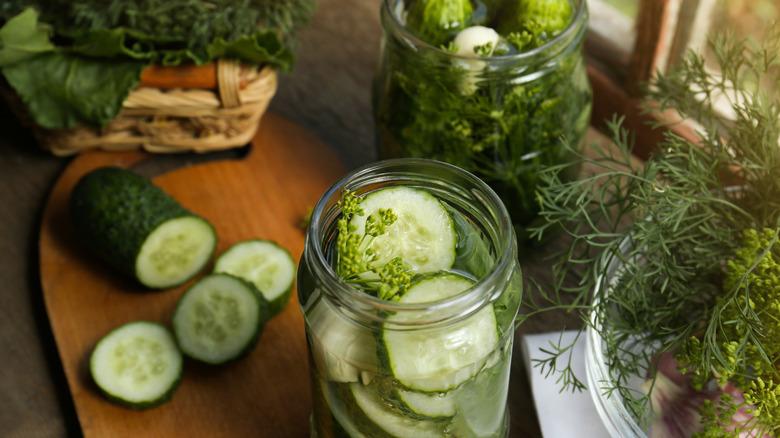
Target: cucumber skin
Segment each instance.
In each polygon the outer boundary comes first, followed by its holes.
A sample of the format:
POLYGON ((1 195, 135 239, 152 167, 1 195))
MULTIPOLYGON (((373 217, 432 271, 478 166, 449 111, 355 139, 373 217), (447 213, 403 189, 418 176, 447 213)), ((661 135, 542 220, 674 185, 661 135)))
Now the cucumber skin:
POLYGON ((338 384, 338 396, 343 400, 347 416, 352 419, 358 429, 364 434, 373 438, 397 438, 385 431, 365 414, 358 405, 348 383, 346 384, 338 384))
MULTIPOLYGON (((208 221, 186 209, 176 200, 146 178, 130 170, 117 167, 101 167, 84 175, 74 187, 69 200, 69 212, 72 225, 82 240, 90 250, 123 273, 137 279, 135 267, 136 259, 145 240, 157 227, 168 220, 188 216, 196 217, 206 222, 216 235, 216 231, 208 221)), ((167 286, 173 287, 188 281, 191 277, 178 284, 167 286)), ((216 244, 211 250, 212 256, 216 249, 216 244)))
POLYGON ((152 402, 137 403, 129 402, 121 398, 115 396, 105 391, 98 387, 99 390, 102 396, 109 402, 122 407, 136 411, 143 411, 160 406, 170 401, 173 397, 181 382, 182 378, 181 375, 178 380, 174 383, 169 391, 164 395, 152 402))

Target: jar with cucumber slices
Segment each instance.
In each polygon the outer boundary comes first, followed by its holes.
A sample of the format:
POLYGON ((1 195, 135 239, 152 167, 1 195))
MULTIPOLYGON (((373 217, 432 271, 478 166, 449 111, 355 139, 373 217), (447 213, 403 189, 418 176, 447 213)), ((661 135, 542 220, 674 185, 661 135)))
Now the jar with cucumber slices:
POLYGON ((313 404, 311 427, 313 437, 505 437, 508 432, 507 397, 515 322, 522 295, 522 279, 517 259, 517 245, 510 217, 498 196, 480 179, 456 166, 433 160, 407 158, 382 161, 357 169, 331 186, 313 209, 298 273, 298 298, 304 315, 309 354, 313 404))
POLYGON ((588 22, 586 0, 383 0, 380 14, 383 34, 373 92, 373 102, 380 158, 416 157, 434 159, 454 164, 480 177, 497 192, 509 210, 515 225, 521 252, 532 250, 538 244, 530 238, 530 230, 540 218, 535 193, 541 187, 539 177, 541 169, 569 162, 571 158, 566 143, 577 149, 582 145, 590 121, 592 94, 585 63, 583 44, 588 22))

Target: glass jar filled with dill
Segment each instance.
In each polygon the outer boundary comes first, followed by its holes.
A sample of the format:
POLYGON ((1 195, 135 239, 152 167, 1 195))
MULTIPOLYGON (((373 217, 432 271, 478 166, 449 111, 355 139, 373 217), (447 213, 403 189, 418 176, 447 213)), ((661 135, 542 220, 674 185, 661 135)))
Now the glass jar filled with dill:
POLYGON ((328 190, 313 209, 298 273, 297 292, 305 322, 313 400, 311 427, 313 437, 414 436, 437 437, 505 437, 508 433, 507 399, 515 322, 523 291, 512 222, 500 199, 486 184, 473 175, 447 163, 421 159, 396 159, 370 164, 345 176, 328 190))
POLYGON ((535 198, 539 171, 545 167, 567 162, 569 157, 563 142, 580 147, 589 123, 592 97, 582 48, 588 20, 585 0, 384 0, 381 11, 383 34, 379 64, 374 83, 373 98, 379 153, 381 158, 422 157, 449 162, 477 175, 497 192, 511 213, 520 245, 530 244, 527 229, 537 218, 539 209, 535 198))

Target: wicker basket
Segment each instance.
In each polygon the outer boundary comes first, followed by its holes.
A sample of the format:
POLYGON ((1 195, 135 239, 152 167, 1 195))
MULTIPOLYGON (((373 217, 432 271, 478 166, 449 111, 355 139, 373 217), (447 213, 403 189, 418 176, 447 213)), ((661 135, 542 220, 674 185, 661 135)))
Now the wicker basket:
POLYGON ((31 123, 33 133, 43 148, 58 156, 66 156, 97 148, 115 151, 142 148, 154 153, 201 152, 225 149, 246 145, 255 135, 260 121, 277 89, 277 72, 272 67, 250 68, 235 61, 219 59, 216 63, 216 85, 213 89, 195 88, 159 88, 140 85, 130 93, 117 117, 99 131, 81 126, 70 129, 45 129, 31 123))

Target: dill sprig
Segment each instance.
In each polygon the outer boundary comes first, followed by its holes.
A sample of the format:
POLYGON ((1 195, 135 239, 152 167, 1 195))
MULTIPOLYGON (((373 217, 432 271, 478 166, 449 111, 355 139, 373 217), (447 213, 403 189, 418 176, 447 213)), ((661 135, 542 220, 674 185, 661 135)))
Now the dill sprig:
POLYGON ((342 215, 337 224, 338 235, 336 245, 337 262, 336 267, 337 273, 344 281, 375 295, 380 299, 389 300, 400 298, 407 290, 412 276, 409 268, 400 257, 395 257, 382 266, 375 263, 381 257, 372 247, 372 243, 376 237, 387 232, 387 228, 395 222, 398 217, 389 209, 381 209, 366 218, 364 235, 357 233, 357 227, 350 222, 355 215, 364 217, 365 213, 360 206, 363 198, 346 189, 338 204, 341 209, 342 215))
MULTIPOLYGON (((714 369, 731 370, 751 351, 752 357, 764 360, 775 375, 761 377, 777 385, 778 356, 766 354, 778 350, 779 338, 761 336, 761 325, 754 316, 764 310, 730 304, 749 301, 750 288, 727 288, 724 283, 728 276, 728 263, 737 257, 746 230, 780 230, 780 98, 780 29, 775 27, 760 45, 730 32, 709 37, 709 46, 722 72, 717 75, 707 68, 702 54, 689 52, 683 62, 668 74, 658 76, 647 86, 646 108, 661 113, 670 110, 701 125, 696 143, 667 131, 658 147, 643 164, 632 160, 634 140, 617 117, 607 124, 616 149, 593 146, 590 156, 571 148, 575 161, 549 168, 542 173, 545 188, 536 194, 546 222, 533 230, 535 238, 562 228, 572 240, 571 245, 554 259, 551 285, 531 282, 535 293, 525 304, 531 309, 523 318, 558 308, 580 313, 584 324, 598 331, 605 344, 605 354, 612 381, 597 389, 619 394, 640 424, 646 424, 649 396, 629 386, 631 377, 654 375, 654 359, 661 353, 676 350, 691 339, 701 339, 701 348, 686 358, 689 367, 708 374, 714 369), (566 176, 566 172, 583 165, 596 171, 572 182, 566 176), (751 321, 753 330, 739 332, 729 329, 737 321, 751 321), (573 286, 563 280, 573 274, 581 279, 573 286)), ((560 374, 567 387, 584 387, 561 356, 571 350, 557 345, 538 365, 560 374)), ((750 395, 755 403, 771 402, 775 389, 750 395)), ((780 421, 764 418, 759 426, 778 432, 780 421)), ((739 370, 755 378, 757 367, 739 370)))

